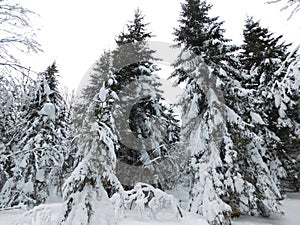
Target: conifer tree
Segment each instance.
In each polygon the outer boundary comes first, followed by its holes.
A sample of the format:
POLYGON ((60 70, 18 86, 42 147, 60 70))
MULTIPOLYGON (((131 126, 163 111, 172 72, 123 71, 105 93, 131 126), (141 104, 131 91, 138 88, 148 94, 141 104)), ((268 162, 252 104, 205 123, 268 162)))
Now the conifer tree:
POLYGON ((155 58, 153 56, 154 51, 150 49, 147 42, 153 35, 146 30, 147 25, 144 21, 144 17, 139 10, 135 10, 134 19, 126 25, 126 31, 122 32, 116 39, 117 47, 113 52, 113 66, 116 71, 115 76, 116 84, 111 88, 120 96, 120 100, 116 104, 120 113, 116 115, 116 126, 121 129, 117 129, 120 147, 117 151, 117 155, 119 160, 117 166, 118 176, 124 180, 121 182, 132 188, 138 181, 152 184, 152 175, 157 174, 158 176, 163 168, 159 166, 167 152, 160 147, 165 144, 163 138, 164 136, 163 131, 168 119, 164 117, 164 108, 161 102, 162 98, 157 75, 154 74, 158 70, 154 62, 155 58), (128 124, 126 129, 121 126, 128 124), (128 117, 124 116, 128 113, 128 117), (147 172, 150 176, 146 176, 147 172))
POLYGON ((231 208, 225 200, 230 194, 238 192, 238 183, 244 183, 242 175, 239 174, 238 167, 235 163, 237 159, 237 153, 230 136, 230 131, 226 124, 238 124, 243 125, 243 121, 230 121, 231 117, 240 118, 236 113, 227 106, 222 91, 226 84, 224 81, 228 83, 233 80, 230 75, 233 70, 230 66, 231 62, 230 53, 234 48, 226 44, 229 41, 223 37, 224 30, 220 27, 222 23, 218 22, 218 18, 211 18, 207 15, 211 7, 205 1, 193 0, 187 0, 182 5, 182 9, 179 28, 175 29, 175 41, 184 48, 178 58, 174 63, 175 71, 172 76, 177 78, 177 84, 186 81, 186 85, 181 104, 183 109, 182 128, 182 142, 189 143, 186 149, 190 151, 191 155, 190 168, 192 175, 193 186, 190 193, 190 199, 189 210, 201 214, 207 219, 210 224, 230 224, 230 216, 231 208))
POLYGON ((251 121, 247 121, 243 113, 249 114, 248 109, 243 103, 251 93, 243 87, 241 75, 238 70, 239 66, 238 61, 233 53, 239 48, 228 44, 229 40, 224 37, 224 31, 221 27, 222 23, 218 22, 218 18, 212 18, 208 16, 211 6, 204 1, 196 0, 187 0, 182 5, 182 9, 179 28, 175 29, 176 42, 184 48, 174 64, 175 72, 171 75, 177 78, 177 85, 185 80, 186 86, 181 105, 183 109, 182 126, 182 142, 189 143, 187 148, 191 153, 191 168, 193 187, 191 191, 189 209, 202 215, 212 224, 230 224, 230 214, 258 214, 267 215, 271 212, 282 212, 278 200, 281 196, 267 163, 263 161, 263 153, 255 151, 263 141, 252 129, 251 121), (254 164, 256 169, 249 173, 248 171, 254 164))
POLYGON ((50 101, 55 107, 56 117, 54 127, 55 125, 56 139, 56 149, 63 157, 63 161, 59 162, 58 166, 53 169, 50 175, 50 178, 53 186, 58 188, 53 194, 62 194, 61 189, 63 183, 66 175, 66 170, 64 170, 64 165, 71 152, 69 145, 69 141, 71 129, 70 127, 71 123, 70 118, 70 114, 67 108, 66 99, 62 96, 61 91, 59 87, 59 80, 58 82, 59 73, 55 61, 52 65, 47 68, 43 75, 49 86, 51 93, 49 96, 50 101))
POLYGON ((57 171, 61 165, 66 150, 65 139, 65 131, 64 122, 59 120, 61 112, 59 102, 60 96, 58 92, 57 85, 55 77, 57 72, 55 64, 54 64, 41 74, 29 93, 28 99, 22 107, 20 116, 18 118, 14 136, 8 144, 11 150, 11 158, 13 162, 12 173, 2 189, 1 194, 1 207, 13 206, 21 203, 31 207, 39 204, 45 202, 47 198, 51 193, 53 186, 58 184, 59 177, 57 171), (50 89, 50 84, 53 89, 50 89))
MULTIPOLYGON (((274 34, 270 32, 267 28, 263 28, 258 21, 256 23, 251 17, 246 20, 245 28, 243 32, 244 42, 240 56, 240 60, 242 64, 243 68, 251 76, 247 82, 255 87, 266 85, 275 78, 275 72, 280 68, 282 63, 284 62, 288 55, 288 47, 292 44, 285 44, 284 42, 280 42, 283 36, 274 37, 274 34)), ((280 75, 275 79, 278 79, 283 76, 283 73, 286 72, 286 67, 280 75)))
MULTIPOLYGON (((284 159, 287 173, 287 178, 283 181, 284 186, 287 190, 300 191, 300 152, 299 148, 300 140, 300 113, 299 115, 300 107, 299 103, 300 93, 300 72, 300 59, 299 54, 296 59, 291 62, 284 77, 280 82, 276 81, 273 86, 272 90, 275 100, 275 106, 279 113, 280 117, 277 122, 277 126, 281 134, 281 139, 283 143, 281 145, 284 149, 288 156, 288 157, 284 159)), ((289 57, 293 55, 292 52, 289 57)), ((280 73, 281 69, 277 72, 280 73)))
POLYGON ((76 137, 77 148, 82 158, 71 175, 66 181, 63 188, 64 192, 65 208, 61 224, 72 224, 76 223, 85 224, 114 224, 114 210, 108 198, 108 194, 107 185, 113 188, 112 192, 119 192, 123 197, 123 188, 115 175, 115 171, 116 157, 115 153, 116 143, 116 137, 114 129, 114 123, 111 114, 111 104, 114 100, 114 93, 110 88, 109 84, 104 82, 102 87, 92 100, 86 113, 81 128, 77 130, 76 137), (101 206, 106 208, 110 207, 111 214, 107 215, 108 209, 103 215, 101 206))
MULTIPOLYGON (((261 27, 259 22, 255 22, 252 18, 248 18, 246 22, 244 33, 244 42, 240 56, 243 71, 248 75, 244 77, 244 85, 248 90, 252 90, 253 95, 255 99, 249 106, 252 112, 260 115, 262 122, 259 126, 260 135, 265 141, 265 145, 268 150, 265 157, 268 159, 268 165, 274 167, 269 169, 273 171, 274 178, 279 186, 279 179, 284 179, 285 173, 282 169, 283 166, 288 175, 287 180, 296 182, 297 178, 295 164, 295 149, 289 144, 298 142, 300 137, 296 134, 298 124, 295 106, 298 98, 297 87, 290 82, 285 82, 284 88, 279 88, 286 73, 290 72, 288 66, 295 58, 297 52, 289 53, 288 50, 289 45, 281 41, 283 35, 276 37, 267 29, 261 27)), ((294 182, 290 187, 297 186, 294 182)))
MULTIPOLYGON (((103 53, 97 61, 93 67, 88 84, 84 88, 79 95, 74 98, 73 107, 72 124, 74 136, 75 135, 80 132, 81 127, 83 126, 82 122, 83 122, 90 104, 93 102, 93 98, 99 93, 100 89, 104 83, 109 81, 110 84, 115 83, 114 79, 112 63, 112 53, 108 50, 103 53)), ((76 164, 81 161, 82 158, 81 151, 76 150, 77 154, 74 154, 75 161, 74 163, 76 164)), ((76 142, 72 142, 71 146, 74 152, 77 147, 76 142)))

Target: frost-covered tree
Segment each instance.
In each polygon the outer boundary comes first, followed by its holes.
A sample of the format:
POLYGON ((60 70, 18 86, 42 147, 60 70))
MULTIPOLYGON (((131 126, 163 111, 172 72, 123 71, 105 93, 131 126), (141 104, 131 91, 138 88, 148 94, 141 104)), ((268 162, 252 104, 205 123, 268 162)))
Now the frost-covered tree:
POLYGON ((59 85, 58 76, 59 78, 59 72, 57 68, 55 61, 52 65, 47 68, 43 75, 50 88, 51 94, 49 94, 49 98, 50 102, 54 105, 55 109, 55 121, 54 123, 56 135, 56 151, 63 155, 63 162, 59 162, 59 165, 53 168, 51 173, 49 177, 52 183, 53 187, 57 187, 56 194, 61 194, 61 188, 67 173, 65 169, 68 157, 71 153, 70 144, 71 121, 70 114, 70 109, 68 109, 67 99, 62 96, 61 89, 59 85))
POLYGON ((163 166, 164 157, 167 153, 168 148, 163 148, 164 142, 164 137, 168 135, 164 132, 164 128, 167 124, 168 119, 164 117, 164 108, 161 102, 161 92, 159 88, 160 85, 156 73, 157 69, 154 63, 155 58, 153 56, 154 51, 149 48, 147 41, 152 37, 151 33, 147 31, 147 25, 144 21, 144 17, 139 10, 135 10, 134 19, 126 25, 126 30, 116 37, 117 48, 113 52, 113 66, 116 71, 115 76, 116 83, 112 87, 115 92, 119 95, 119 101, 115 103, 115 107, 119 113, 115 113, 116 123, 120 146, 117 151, 118 161, 117 167, 118 177, 122 178, 122 183, 130 187, 134 186, 136 182, 152 183, 153 175, 157 174, 159 177, 160 171, 164 170, 163 166))
POLYGON ((82 97, 83 95, 85 99, 92 100, 94 97, 99 91, 103 84, 103 82, 107 82, 109 78, 113 78, 112 58, 112 54, 110 50, 105 50, 101 55, 99 59, 98 59, 93 67, 93 69, 89 76, 90 76, 89 82, 82 92, 82 97))
POLYGON ((51 84, 51 80, 55 80, 57 71, 54 63, 45 72, 41 74, 28 94, 27 99, 21 107, 21 111, 18 117, 18 121, 15 126, 14 133, 9 143, 7 143, 11 150, 11 158, 12 162, 11 175, 1 190, 1 207, 7 207, 23 203, 28 206, 33 206, 45 202, 47 198, 52 191, 53 185, 57 185, 59 177, 57 171, 63 161, 64 154, 66 150, 65 136, 64 132, 65 128, 63 121, 59 121, 61 112, 59 107, 59 103, 58 99, 60 95, 57 92, 56 85, 52 86, 53 90, 50 88, 51 84))
POLYGON ((112 205, 108 198, 107 185, 113 188, 112 192, 117 192, 123 195, 123 189, 115 175, 116 155, 115 156, 116 141, 116 137, 114 129, 114 122, 111 113, 111 104, 115 99, 115 95, 108 83, 103 85, 90 104, 86 113, 80 129, 77 129, 76 138, 77 149, 81 152, 82 159, 77 166, 71 175, 66 181, 63 188, 65 203, 65 210, 61 224, 78 224, 82 225, 87 224, 114 224, 114 210, 112 205), (102 211, 105 207, 105 212, 102 211))
POLYGON ((0 79, 0 107, 1 105, 0 114, 0 142, 3 147, 1 153, 2 158, 1 161, 1 167, 0 171, 1 181, 1 187, 12 174, 12 170, 14 162, 12 158, 13 154, 12 143, 15 139, 17 135, 17 131, 19 131, 19 127, 15 125, 19 122, 20 113, 22 110, 22 105, 26 104, 28 99, 27 93, 33 84, 32 79, 28 77, 21 80, 17 79, 19 76, 14 77, 12 76, 6 76, 9 74, 4 74, 0 79))
POLYGON ((83 89, 79 96, 74 97, 73 101, 72 122, 72 132, 74 137, 72 142, 70 143, 70 147, 72 150, 72 157, 68 159, 71 160, 73 165, 72 172, 84 158, 83 151, 78 149, 77 138, 76 138, 81 131, 83 125, 90 106, 94 100, 95 96, 98 94, 104 83, 107 83, 107 85, 115 83, 113 72, 112 63, 112 56, 110 51, 104 51, 104 52, 97 61, 93 67, 90 75, 90 79, 87 85, 83 89))
MULTIPOLYGON (((298 113, 298 118, 295 122, 296 122, 294 126, 297 131, 296 133, 299 137, 299 92, 297 94, 297 87, 299 91, 299 87, 297 85, 299 76, 297 73, 297 65, 299 65, 299 55, 294 61, 290 63, 289 71, 288 69, 286 76, 281 84, 275 83, 274 90, 278 92, 275 94, 277 97, 277 106, 284 115, 284 117, 288 114, 285 112, 287 108, 287 103, 288 101, 290 106, 289 109, 289 113, 293 118, 297 118, 298 113), (289 94, 283 93, 279 94, 277 88, 283 88, 280 90, 281 92, 286 90, 289 94), (290 99, 291 94, 293 97, 293 103, 289 100, 283 100, 286 99, 290 99)), ((299 171, 299 151, 297 147, 294 147, 299 145, 299 138, 295 143, 295 139, 291 143, 291 153, 294 158, 293 160, 296 166, 292 166, 292 171, 289 166, 288 170, 294 175, 287 178, 293 177, 298 179, 298 184, 295 184, 295 179, 292 179, 292 183, 287 186, 292 187, 295 189, 300 189, 299 181, 299 173, 296 171, 299 171)), ((300 0, 275 0, 268 3, 276 3, 281 2, 285 4, 282 10, 288 10, 292 9, 292 10, 288 19, 295 17, 299 12, 300 6, 300 0)), ((295 52, 299 50, 299 46, 293 51, 295 52)), ((281 73, 281 69, 277 72, 281 73)))
POLYGON ((243 71, 246 75, 243 82, 245 87, 252 92, 253 99, 248 107, 251 109, 252 119, 255 112, 260 118, 260 124, 255 128, 261 138, 264 139, 265 147, 269 150, 264 153, 265 160, 273 173, 274 179, 278 180, 284 177, 283 165, 288 173, 288 180, 295 178, 295 168, 293 156, 289 153, 290 148, 293 152, 293 145, 289 145, 297 140, 297 113, 295 113, 297 103, 297 99, 299 95, 295 86, 287 86, 292 83, 289 83, 282 89, 278 88, 279 84, 289 69, 288 66, 295 58, 296 52, 289 53, 288 50, 289 45, 281 42, 282 36, 276 37, 267 29, 260 26, 259 22, 255 22, 252 18, 247 18, 246 25, 244 31, 244 43, 242 46, 240 57, 243 71))
POLYGON ((282 77, 287 68, 286 69, 287 62, 285 60, 289 54, 288 47, 292 44, 285 44, 282 40, 281 42, 283 36, 274 37, 274 34, 270 32, 267 28, 263 28, 258 21, 254 21, 251 17, 246 19, 244 32, 243 30, 244 43, 242 46, 241 53, 239 57, 242 64, 242 68, 248 72, 249 77, 246 85, 252 85, 252 87, 258 87, 259 85, 263 86, 268 84, 275 77, 274 73, 280 68, 283 62, 285 62, 285 67, 278 76, 282 77))
MULTIPOLYGON (((6 145, 12 135, 11 129, 14 128, 20 97, 22 95, 21 82, 27 80, 28 74, 24 74, 25 69, 20 60, 22 53, 36 52, 40 51, 40 45, 36 40, 34 30, 31 25, 30 18, 35 13, 13 2, 5 0, 0 0, 0 22, 1 26, 0 31, 1 31, 0 38, 0 70, 1 72, 0 79, 0 141, 1 145, 6 145), (15 75, 19 75, 18 72, 23 72, 23 76, 18 80, 15 75)), ((1 152, 2 158, 0 172, 1 179, 0 190, 7 177, 5 176, 11 173, 10 169, 12 164, 12 160, 9 156, 11 152, 10 146, 5 146, 1 152)))
MULTIPOLYGON (((287 173, 287 177, 283 181, 284 188, 287 190, 299 191, 300 189, 299 168, 300 170, 300 152, 299 148, 300 138, 300 131, 299 133, 300 125, 299 103, 300 93, 299 68, 299 55, 298 58, 293 60, 289 65, 283 78, 274 82, 272 88, 272 93, 274 97, 274 103, 276 112, 279 115, 276 121, 276 126, 278 135, 280 138, 280 147, 283 148, 283 152, 280 156, 285 168, 287 173)), ((274 75, 281 74, 281 71, 285 69, 284 63, 281 68, 274 75)), ((293 51, 288 57, 286 61, 289 61, 293 55, 293 51)))
POLYGON ((225 88, 234 81, 232 74, 234 74, 233 61, 230 54, 235 48, 227 44, 228 40, 224 36, 224 31, 221 27, 222 23, 218 22, 218 18, 212 18, 207 15, 211 7, 205 1, 193 0, 187 0, 182 5, 182 9, 179 28, 175 29, 175 41, 184 48, 174 64, 175 72, 171 75, 177 79, 176 83, 187 82, 181 103, 183 111, 182 124, 182 141, 186 147, 184 148, 191 153, 190 169, 192 176, 192 188, 190 192, 190 197, 189 210, 201 214, 207 219, 210 224, 230 224, 231 201, 226 200, 242 189, 241 184, 247 184, 239 172, 237 161, 237 150, 233 144, 230 133, 230 125, 235 125, 240 129, 244 124, 239 115, 234 112, 226 103, 226 99, 223 93, 225 88))
MULTIPOLYGON (((191 153, 190 168, 193 186, 190 193, 190 200, 189 209, 202 215, 212 224, 230 224, 230 214, 259 214, 268 216, 270 212, 282 212, 278 200, 281 196, 268 163, 257 149, 264 151, 262 146, 265 141, 252 130, 253 121, 246 118, 244 114, 250 114, 247 104, 251 92, 244 88, 239 68, 238 59, 234 57, 234 52, 237 48, 228 44, 228 40, 224 36, 224 31, 221 27, 222 23, 218 22, 218 18, 211 18, 208 14, 211 7, 205 1, 195 0, 188 0, 182 4, 182 9, 179 28, 175 29, 176 42, 184 48, 174 65, 175 71, 172 76, 177 78, 177 84, 185 81, 186 87, 181 102, 183 110, 182 125, 182 141, 186 148, 191 153)), ((260 122, 256 114, 252 114, 255 119, 260 122)), ((276 167, 274 162, 272 169, 276 167)))

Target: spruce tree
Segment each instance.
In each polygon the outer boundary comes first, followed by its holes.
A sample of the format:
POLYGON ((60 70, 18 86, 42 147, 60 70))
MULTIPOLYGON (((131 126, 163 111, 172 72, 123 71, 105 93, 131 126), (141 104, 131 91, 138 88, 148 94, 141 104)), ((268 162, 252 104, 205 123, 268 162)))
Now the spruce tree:
MULTIPOLYGON (((261 27, 260 23, 257 21, 255 22, 251 17, 246 20, 245 28, 243 32, 244 39, 244 43, 241 49, 240 60, 242 64, 244 70, 250 75, 248 84, 252 84, 254 88, 255 87, 266 85, 271 81, 274 80, 275 72, 280 68, 282 64, 288 56, 288 47, 292 44, 286 44, 280 40, 284 37, 281 35, 277 37, 266 28, 261 27)), ((284 72, 283 70, 277 79, 283 76, 283 73, 286 72, 286 67, 284 72)))
POLYGON ((212 18, 207 15, 211 7, 205 1, 193 0, 188 0, 182 4, 182 9, 179 28, 175 29, 175 41, 184 48, 178 58, 174 63, 175 71, 171 76, 177 78, 177 83, 186 82, 186 85, 181 104, 183 109, 182 116, 182 143, 188 143, 186 148, 191 153, 190 169, 192 176, 193 186, 190 192, 190 197, 189 210, 200 214, 206 218, 210 224, 230 224, 230 216, 231 208, 226 200, 231 195, 238 192, 238 183, 244 183, 243 178, 236 163, 237 159, 237 152, 233 145, 228 124, 238 124, 243 125, 242 121, 231 120, 233 116, 237 120, 241 118, 226 105, 223 93, 226 84, 233 80, 231 74, 233 70, 230 66, 232 62, 230 54, 234 47, 227 45, 228 40, 223 35, 224 31, 221 27, 222 23, 218 22, 218 18, 212 18))
POLYGON ((167 152, 162 147, 164 144, 164 136, 168 135, 164 133, 164 129, 167 125, 169 118, 165 118, 164 108, 161 102, 162 98, 158 78, 155 72, 158 71, 154 62, 155 58, 153 56, 154 51, 149 48, 147 41, 152 37, 151 33, 147 31, 147 25, 144 21, 144 17, 139 10, 135 10, 134 20, 128 23, 125 31, 116 37, 117 48, 113 52, 113 64, 116 83, 112 88, 120 96, 120 101, 116 102, 116 109, 120 112, 115 115, 116 119, 116 123, 120 147, 117 151, 118 160, 117 169, 118 176, 123 179, 121 182, 130 188, 134 186, 136 182, 154 183, 152 179, 155 175, 160 176, 160 180, 165 179, 160 172, 166 169, 162 167, 162 163, 167 152))
MULTIPOLYGON (((75 135, 80 132, 81 127, 83 126, 83 122, 90 104, 93 102, 93 98, 99 93, 100 89, 104 83, 109 81, 110 84, 115 83, 114 79, 112 63, 112 55, 110 51, 104 51, 100 57, 96 62, 90 74, 90 79, 88 83, 78 95, 74 98, 73 107, 72 124, 74 136, 75 135)), ((74 155, 75 159, 75 164, 81 161, 83 156, 79 154, 82 152, 76 150, 77 147, 75 141, 71 145, 72 149, 77 153, 74 155)))
MULTIPOLYGON (((265 157, 268 158, 268 165, 274 167, 269 169, 273 171, 274 178, 279 186, 279 179, 283 179, 285 175, 282 169, 283 165, 288 176, 285 180, 291 181, 294 180, 293 184, 287 186, 293 187, 297 180, 295 160, 295 150, 290 143, 297 143, 300 137, 296 134, 298 125, 297 116, 295 112, 298 98, 297 87, 290 82, 285 81, 283 79, 286 73, 290 73, 288 66, 295 57, 297 52, 289 53, 288 50, 289 45, 281 41, 283 35, 276 37, 267 29, 261 27, 260 22, 255 22, 252 18, 248 18, 244 30, 244 42, 240 56, 243 72, 248 75, 244 77, 243 86, 252 91, 254 99, 249 106, 253 113, 257 113, 261 118, 264 124, 258 124, 260 135, 265 141, 265 145, 268 150, 265 157), (284 88, 279 88, 283 80, 285 85, 284 88)), ((286 187, 286 182, 283 183, 286 187)))
POLYGON ((179 23, 179 27, 175 29, 174 33, 175 37, 175 42, 186 47, 190 47, 194 54, 202 56, 206 64, 209 65, 215 64, 221 66, 225 71, 232 68, 224 66, 224 61, 233 63, 229 53, 236 49, 236 46, 226 44, 231 40, 224 38, 224 30, 222 27, 223 22, 219 22, 218 17, 211 17, 208 15, 212 5, 206 3, 206 1, 201 1, 189 0, 182 3, 182 10, 180 16, 179 23))
POLYGON ((111 113, 111 104, 115 101, 114 97, 114 93, 110 88, 109 83, 103 83, 102 87, 90 103, 87 110, 81 128, 77 129, 76 138, 76 144, 82 158, 71 175, 66 181, 63 188, 65 203, 65 208, 61 224, 72 224, 76 223, 85 224, 114 224, 114 210, 112 205, 108 198, 108 194, 119 192, 123 197, 123 188, 115 175, 115 171, 116 157, 115 153, 116 143, 116 138, 113 119, 111 113), (103 215, 101 206, 110 207, 110 215, 107 209, 103 215), (108 187, 112 188, 111 193, 109 193, 108 187))
POLYGON ((65 139, 65 129, 63 121, 59 121, 60 115, 59 95, 57 87, 58 84, 54 82, 57 70, 54 64, 44 72, 40 74, 38 79, 30 91, 27 100, 22 106, 20 117, 19 115, 14 135, 8 144, 11 150, 11 158, 13 162, 12 172, 1 191, 1 207, 7 207, 20 204, 24 204, 30 207, 43 203, 52 192, 53 185, 56 186, 60 177, 57 172, 61 165, 66 150, 65 139), (53 90, 49 87, 52 84, 53 90))
POLYGON ((267 215, 271 212, 282 212, 278 200, 281 196, 276 182, 273 178, 268 162, 263 162, 264 154, 256 151, 261 143, 260 135, 252 131, 253 121, 248 120, 243 114, 250 114, 247 104, 250 92, 243 87, 243 78, 239 71, 239 64, 234 52, 239 48, 228 44, 229 40, 224 37, 224 31, 221 27, 222 23, 218 22, 218 18, 212 18, 208 16, 211 6, 204 1, 196 0, 187 0, 182 5, 182 9, 179 28, 175 29, 176 42, 184 48, 174 64, 175 70, 172 76, 177 78, 177 84, 185 81, 186 85, 181 104, 183 109, 182 126, 182 143, 189 143, 187 148, 191 153, 191 165, 190 169, 192 176, 193 186, 190 193, 190 200, 189 209, 202 215, 212 224, 230 224, 230 214, 258 214, 267 215), (248 171, 255 164, 255 170, 248 171))
MULTIPOLYGON (((283 79, 279 82, 275 82, 272 89, 275 99, 275 105, 280 117, 277 122, 279 130, 286 132, 284 136, 284 141, 283 146, 286 152, 289 156, 288 158, 291 164, 284 164, 289 166, 286 168, 288 176, 284 181, 285 188, 288 190, 300 191, 300 152, 299 148, 300 140, 300 106, 299 102, 300 94, 300 59, 299 54, 296 59, 291 62, 283 79)), ((292 56, 293 52, 289 55, 292 56)))
POLYGON ((71 128, 70 129, 71 123, 70 112, 68 112, 66 101, 66 99, 62 96, 58 81, 59 73, 55 61, 52 65, 47 68, 43 75, 51 91, 49 98, 50 102, 55 106, 56 117, 54 127, 55 125, 56 139, 56 149, 63 157, 63 161, 61 161, 57 167, 53 169, 49 177, 52 183, 53 187, 57 187, 57 190, 49 194, 62 194, 61 190, 64 180, 66 176, 66 170, 64 170, 65 164, 68 157, 71 152, 69 145, 71 128))

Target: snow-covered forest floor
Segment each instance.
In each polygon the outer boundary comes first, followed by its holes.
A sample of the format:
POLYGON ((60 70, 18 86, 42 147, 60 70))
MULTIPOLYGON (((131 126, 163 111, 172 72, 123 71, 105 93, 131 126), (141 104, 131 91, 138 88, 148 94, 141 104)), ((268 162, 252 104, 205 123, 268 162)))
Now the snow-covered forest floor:
MULTIPOLYGON (((300 193, 289 193, 283 203, 285 211, 285 216, 271 216, 270 218, 266 218, 246 216, 242 216, 233 220, 233 225, 295 225, 299 224, 300 218, 300 193)), ((168 214, 168 212, 165 212, 158 216, 157 220, 149 219, 145 219, 140 217, 137 212, 125 213, 125 217, 118 220, 117 225, 174 225, 178 224, 191 225, 208 225, 200 216, 191 214, 191 213, 184 212, 184 217, 181 219, 175 218, 172 214, 168 214)), ((19 219, 21 215, 27 212, 23 209, 14 209, 0 212, 0 225, 14 225, 19 219)), ((62 209, 61 210, 62 205, 59 203, 51 203, 53 204, 43 205, 40 209, 48 208, 51 212, 51 221, 57 221, 58 216, 62 209)), ((35 219, 37 219, 32 223, 27 225, 42 225, 42 221, 43 217, 39 217, 37 212, 35 219)))
POLYGON ((283 216, 272 216, 269 218, 255 217, 247 216, 243 216, 237 219, 233 222, 233 225, 298 225, 300 222, 300 193, 289 193, 288 195, 287 193, 287 197, 283 202, 284 209, 285 211, 285 215, 283 216))

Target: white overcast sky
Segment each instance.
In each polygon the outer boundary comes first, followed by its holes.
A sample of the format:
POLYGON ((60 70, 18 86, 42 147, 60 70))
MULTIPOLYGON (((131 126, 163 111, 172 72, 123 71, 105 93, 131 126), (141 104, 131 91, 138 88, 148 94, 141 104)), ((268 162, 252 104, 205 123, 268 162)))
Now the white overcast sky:
MULTIPOLYGON (((174 37, 172 36, 173 28, 176 27, 180 11, 180 3, 184 0, 88 0, 84 1, 74 0, 28 0, 22 1, 22 5, 38 13, 40 17, 34 20, 35 27, 40 28, 38 35, 38 39, 42 46, 44 52, 37 56, 33 56, 25 61, 36 71, 42 71, 55 60, 58 64, 58 68, 62 77, 62 83, 71 88, 76 88, 79 84, 84 75, 89 68, 101 54, 103 49, 114 48, 114 39, 117 34, 122 31, 127 21, 132 19, 134 10, 139 7, 146 16, 146 21, 150 23, 149 28, 156 36, 152 41, 159 41, 172 43, 174 37)), ((285 39, 289 42, 293 42, 297 46, 300 42, 300 25, 296 22, 300 19, 299 15, 291 20, 287 22, 288 12, 279 12, 282 5, 274 4, 265 4, 267 0, 207 0, 214 5, 211 15, 220 17, 220 20, 225 20, 226 37, 233 39, 238 45, 242 40, 242 29, 247 15, 261 21, 262 25, 267 27, 278 35, 283 34, 285 39)))

